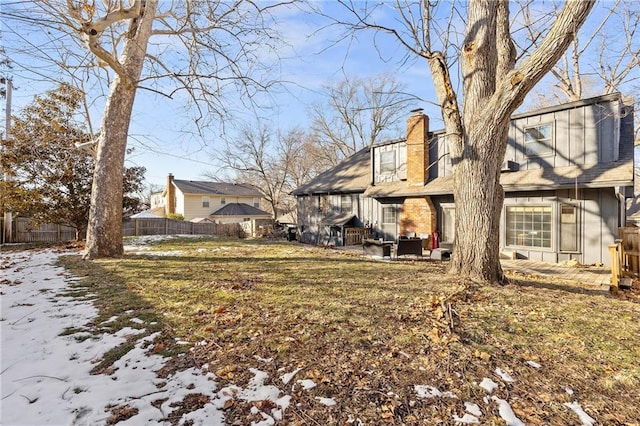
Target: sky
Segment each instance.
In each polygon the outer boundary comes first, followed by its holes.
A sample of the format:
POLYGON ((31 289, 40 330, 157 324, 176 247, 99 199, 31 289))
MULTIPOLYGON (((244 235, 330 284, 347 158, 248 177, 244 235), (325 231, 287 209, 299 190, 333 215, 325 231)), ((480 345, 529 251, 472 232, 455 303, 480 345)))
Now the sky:
MULTIPOLYGON (((408 109, 423 108, 430 119, 432 129, 441 129, 442 123, 439 111, 434 105, 435 95, 426 61, 414 58, 403 62, 405 51, 391 38, 362 31, 337 43, 341 30, 336 27, 326 27, 327 19, 308 13, 309 5, 300 8, 287 7, 274 12, 275 23, 283 38, 279 53, 282 61, 272 77, 287 83, 261 99, 271 105, 270 109, 261 111, 262 122, 285 132, 295 127, 309 128, 309 107, 315 102, 324 102, 322 86, 339 81, 349 76, 368 77, 390 72, 416 97, 416 102, 408 109), (380 51, 384 52, 384 58, 380 58, 380 51)), ((179 95, 172 100, 147 90, 138 90, 129 133, 129 146, 134 151, 127 156, 127 165, 140 165, 146 167, 146 181, 158 188, 165 184, 167 174, 172 173, 176 179, 207 180, 206 174, 218 175, 219 168, 213 157, 223 146, 223 140, 234 135, 241 123, 257 123, 257 118, 251 113, 242 114, 243 109, 232 96, 225 97, 225 103, 238 122, 225 122, 224 127, 206 129, 201 136, 197 133, 193 119, 193 111, 187 111, 179 95)), ((29 57, 14 48, 26 39, 38 40, 37 29, 26 26, 14 31, 0 22, 4 46, 22 63, 30 66, 16 67, 10 71, 14 84, 12 109, 14 114, 53 86, 39 80, 33 70, 41 70, 35 63, 32 70, 29 57)), ((316 1, 309 4, 325 13, 339 16, 346 12, 333 1, 316 1)), ((98 129, 105 98, 97 98, 91 112, 94 129, 98 129)), ((376 10, 376 19, 390 19, 391 15, 385 2, 382 7, 376 10)), ((595 11, 587 25, 595 25, 599 13, 595 11)), ((266 52, 263 59, 270 62, 275 58, 266 52)), ((56 75, 53 69, 42 70, 46 73, 56 75)), ((446 18, 437 23, 445 26, 446 18)), ((600 4, 612 4, 606 0, 600 4)), ((442 16, 450 11, 447 7, 442 16)))
MULTIPOLYGON (((7 425, 105 425, 111 414, 104 408, 127 406, 138 410, 137 414, 117 425, 157 424, 173 411, 172 405, 181 402, 186 395, 199 393, 210 399, 203 407, 181 416, 180 424, 190 421, 195 425, 223 426, 225 403, 231 399, 274 402, 261 412, 258 403, 252 408, 262 421, 252 422, 257 426, 275 425, 289 408, 293 394, 302 391, 310 393, 314 400, 330 409, 341 402, 319 392, 314 381, 306 377, 306 370, 313 370, 315 365, 283 372, 279 377, 271 377, 260 368, 274 360, 253 355, 254 367, 248 368, 253 378, 243 387, 232 384, 222 387, 217 384, 215 374, 209 371, 207 364, 185 370, 161 379, 156 374, 168 360, 152 353, 154 336, 145 330, 146 323, 138 318, 131 318, 129 324, 113 334, 105 332, 93 338, 91 324, 99 313, 91 297, 74 297, 70 292, 80 279, 54 264, 60 255, 74 255, 74 252, 47 249, 4 252, 0 253, 0 263, 2 267, 0 333, 0 423, 7 425), (114 363, 112 374, 90 374, 105 352, 129 340, 135 346, 114 363), (59 335, 68 328, 73 328, 76 332, 59 335)), ((464 412, 453 413, 451 421, 456 424, 481 424, 485 419, 493 421, 497 415, 509 426, 524 426, 508 400, 500 398, 496 394, 508 394, 508 387, 518 385, 517 380, 509 372, 498 366, 491 376, 474 383, 485 396, 464 402, 464 412)), ((152 236, 128 240, 124 251, 140 255, 175 256, 182 252, 153 250, 153 242, 176 236, 152 236)), ((444 389, 439 389, 428 383, 416 383, 413 388, 415 398, 428 400, 435 405, 444 399, 462 397, 444 389)), ((597 422, 585 412, 573 390, 567 387, 565 391, 574 401, 563 405, 575 414, 575 425, 592 426, 597 422)), ((543 365, 529 359, 519 368, 543 371, 543 365)), ((192 346, 205 345, 209 342, 187 342, 176 336, 177 343, 192 346)), ((104 322, 114 323, 119 317, 113 317, 104 322)), ((351 424, 363 424, 356 417, 351 424)))

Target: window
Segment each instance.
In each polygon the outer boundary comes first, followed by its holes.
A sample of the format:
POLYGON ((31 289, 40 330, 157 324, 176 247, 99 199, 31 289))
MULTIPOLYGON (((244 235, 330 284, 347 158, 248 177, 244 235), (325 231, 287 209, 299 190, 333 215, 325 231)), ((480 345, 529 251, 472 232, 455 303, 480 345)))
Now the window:
POLYGON ((508 206, 506 209, 506 246, 520 246, 546 248, 551 248, 552 209, 551 206, 508 206))
POLYGON ((395 151, 384 151, 386 152, 381 152, 380 157, 380 173, 391 173, 395 172, 396 166, 396 158, 395 151))
POLYGON ((223 196, 223 198, 221 198, 220 204, 224 205, 225 203, 226 205, 226 200, 223 196))
POLYGON ((382 223, 385 224, 395 224, 396 222, 396 208, 394 207, 383 207, 382 212, 382 223))
POLYGON ((210 205, 210 198, 207 196, 203 196, 202 199, 202 207, 204 208, 208 208, 210 205))
POLYGON ((258 200, 258 202, 254 201, 253 206, 256 208, 260 208, 260 204, 258 200))
POLYGON ((441 231, 440 240, 444 242, 454 242, 455 234, 455 207, 451 206, 442 207, 442 227, 441 231))
POLYGON ((350 194, 348 195, 341 195, 340 201, 341 203, 341 212, 344 213, 351 213, 352 211, 352 198, 350 194))
POLYGON ((531 127, 525 128, 525 152, 527 155, 534 156, 544 155, 552 153, 553 147, 553 126, 550 124, 544 124, 531 127))

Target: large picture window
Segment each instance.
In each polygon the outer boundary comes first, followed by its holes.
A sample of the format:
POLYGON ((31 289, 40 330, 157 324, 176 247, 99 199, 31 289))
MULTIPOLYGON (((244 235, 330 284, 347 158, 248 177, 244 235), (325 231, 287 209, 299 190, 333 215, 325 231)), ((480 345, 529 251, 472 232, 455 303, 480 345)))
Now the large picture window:
POLYGON ((552 206, 508 206, 506 209, 506 246, 520 246, 542 248, 552 248, 552 206))
POLYGON ((553 152, 553 126, 550 124, 543 124, 525 128, 525 151, 527 155, 533 156, 537 156, 549 154, 553 152))

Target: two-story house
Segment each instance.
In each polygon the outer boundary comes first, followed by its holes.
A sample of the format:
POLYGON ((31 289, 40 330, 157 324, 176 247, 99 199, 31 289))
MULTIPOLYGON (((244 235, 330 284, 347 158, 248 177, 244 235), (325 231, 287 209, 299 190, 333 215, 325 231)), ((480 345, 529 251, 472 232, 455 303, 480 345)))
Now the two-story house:
MULTIPOLYGON (((505 199, 501 218, 500 243, 502 250, 518 257, 553 262, 575 259, 583 263, 610 262, 607 246, 617 238, 617 228, 625 224, 625 201, 633 196, 633 106, 619 94, 612 94, 515 115, 511 118, 508 145, 501 176, 505 199)), ((453 169, 443 131, 430 132, 428 117, 419 112, 407 118, 407 137, 378 144, 363 150, 296 190, 299 227, 307 242, 341 241, 335 230, 349 221, 352 226, 371 226, 373 234, 391 241, 405 234, 426 237, 438 231, 440 244, 455 245, 455 204, 453 196, 453 169)))
POLYGON ((165 216, 171 214, 180 214, 188 221, 200 218, 206 218, 219 223, 234 223, 257 219, 270 219, 273 215, 260 209, 262 197, 261 191, 252 186, 232 183, 182 180, 174 179, 174 175, 168 174, 166 187, 161 193, 151 194, 151 212, 165 216))

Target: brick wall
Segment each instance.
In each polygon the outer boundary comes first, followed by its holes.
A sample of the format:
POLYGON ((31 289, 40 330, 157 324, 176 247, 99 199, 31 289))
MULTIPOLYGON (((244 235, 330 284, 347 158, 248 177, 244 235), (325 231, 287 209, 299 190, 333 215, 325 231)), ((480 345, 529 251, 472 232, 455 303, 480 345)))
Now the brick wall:
MULTIPOLYGON (((429 197, 407 197, 400 210, 399 218, 400 230, 400 235, 403 236, 409 233, 414 233, 419 237, 423 234, 431 235, 436 229, 436 209, 429 197)), ((429 242, 429 248, 431 248, 431 239, 429 242)))

